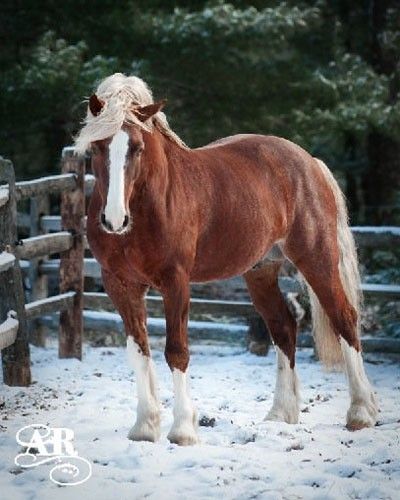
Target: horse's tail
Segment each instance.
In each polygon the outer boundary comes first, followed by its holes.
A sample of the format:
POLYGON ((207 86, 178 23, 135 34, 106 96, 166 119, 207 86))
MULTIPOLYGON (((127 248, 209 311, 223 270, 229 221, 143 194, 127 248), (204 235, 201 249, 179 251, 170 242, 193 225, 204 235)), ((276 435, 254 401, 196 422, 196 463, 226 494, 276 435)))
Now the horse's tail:
MULTIPOLYGON (((357 314, 357 335, 360 336, 360 314, 362 302, 361 285, 355 242, 349 226, 348 215, 344 196, 337 182, 328 168, 321 160, 316 159, 334 195, 337 209, 337 238, 339 250, 339 271, 342 284, 348 300, 354 308, 357 314)), ((313 325, 313 333, 319 358, 324 365, 328 368, 337 368, 342 366, 343 360, 340 344, 332 328, 328 317, 321 306, 317 297, 309 286, 313 325)))

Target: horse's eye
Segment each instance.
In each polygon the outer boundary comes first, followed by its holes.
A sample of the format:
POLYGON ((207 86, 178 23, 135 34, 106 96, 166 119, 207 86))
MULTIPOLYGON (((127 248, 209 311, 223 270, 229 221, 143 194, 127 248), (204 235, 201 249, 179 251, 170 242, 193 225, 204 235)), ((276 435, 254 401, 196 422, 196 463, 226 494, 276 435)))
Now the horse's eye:
POLYGON ((132 156, 136 156, 140 154, 143 151, 144 147, 142 144, 131 144, 129 148, 129 152, 132 156))

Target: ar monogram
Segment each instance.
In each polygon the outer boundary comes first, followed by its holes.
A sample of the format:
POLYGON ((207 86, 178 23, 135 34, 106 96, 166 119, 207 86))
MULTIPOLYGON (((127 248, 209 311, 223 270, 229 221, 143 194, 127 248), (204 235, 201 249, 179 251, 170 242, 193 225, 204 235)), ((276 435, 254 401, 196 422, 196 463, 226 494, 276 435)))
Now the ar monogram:
POLYGON ((24 447, 23 452, 18 454, 14 459, 15 464, 23 468, 31 468, 50 463, 55 463, 49 473, 49 478, 56 484, 69 486, 78 485, 88 480, 92 473, 92 467, 89 461, 84 458, 79 456, 73 445, 74 435, 73 429, 65 428, 52 428, 42 424, 31 424, 20 429, 16 435, 16 439, 19 444, 24 447))

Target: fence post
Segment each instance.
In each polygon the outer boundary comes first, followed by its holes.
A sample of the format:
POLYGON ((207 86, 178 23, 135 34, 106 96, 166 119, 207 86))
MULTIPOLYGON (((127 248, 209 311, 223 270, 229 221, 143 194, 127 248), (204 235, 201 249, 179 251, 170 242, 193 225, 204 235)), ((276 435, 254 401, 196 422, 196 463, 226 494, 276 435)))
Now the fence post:
MULTIPOLYGON (((48 275, 39 272, 39 265, 41 261, 45 260, 45 257, 40 258, 34 258, 30 260, 29 277, 31 287, 30 296, 30 302, 48 297, 48 275)), ((40 226, 41 222, 41 216, 49 214, 49 194, 32 197, 30 201, 30 237, 45 233, 40 226)), ((39 319, 34 319, 29 322, 30 340, 34 345, 41 347, 45 347, 46 338, 45 333, 46 328, 39 319)))
MULTIPOLYGON (((5 320, 10 309, 16 311, 19 326, 15 342, 2 350, 3 379, 5 384, 12 386, 28 386, 31 382, 30 357, 27 325, 25 311, 25 300, 21 272, 17 256, 14 265, 0 274, 0 322, 5 320)), ((0 208, 0 242, 2 249, 14 254, 14 249, 17 238, 17 210, 15 192, 15 176, 13 167, 11 162, 0 157, 0 181, 8 182, 9 196, 7 203, 0 208)))
POLYGON ((83 293, 84 279, 83 270, 84 246, 85 187, 85 158, 74 154, 73 148, 64 148, 62 155, 62 173, 75 173, 77 182, 76 189, 61 193, 61 229, 70 231, 74 237, 73 247, 60 255, 60 293, 71 291, 76 292, 72 308, 61 312, 60 317, 59 340, 59 358, 74 358, 82 359, 83 309, 83 293))

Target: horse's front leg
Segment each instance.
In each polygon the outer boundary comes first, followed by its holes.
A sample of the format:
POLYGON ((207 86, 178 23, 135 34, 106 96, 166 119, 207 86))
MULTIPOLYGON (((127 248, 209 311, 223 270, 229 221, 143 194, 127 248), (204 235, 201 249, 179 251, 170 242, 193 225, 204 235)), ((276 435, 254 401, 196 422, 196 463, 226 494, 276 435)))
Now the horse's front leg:
POLYGON ((129 439, 137 441, 157 441, 160 435, 160 405, 158 400, 154 368, 149 349, 146 322, 145 295, 148 287, 134 282, 126 282, 103 269, 102 273, 104 286, 107 292, 123 320, 127 337, 127 346, 128 356, 135 373, 138 401, 136 422, 128 434, 129 439))
POLYGON ((174 421, 167 438, 172 442, 181 445, 191 445, 198 442, 197 429, 198 425, 197 418, 197 413, 190 398, 187 378, 189 359, 188 338, 187 329, 190 295, 188 277, 184 274, 176 273, 173 278, 168 280, 168 283, 162 290, 166 320, 166 343, 165 354, 166 360, 172 372, 174 392, 174 406, 173 411, 174 421))

